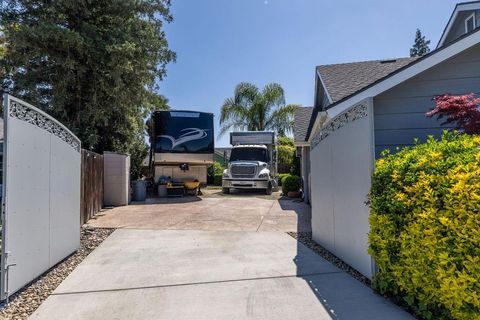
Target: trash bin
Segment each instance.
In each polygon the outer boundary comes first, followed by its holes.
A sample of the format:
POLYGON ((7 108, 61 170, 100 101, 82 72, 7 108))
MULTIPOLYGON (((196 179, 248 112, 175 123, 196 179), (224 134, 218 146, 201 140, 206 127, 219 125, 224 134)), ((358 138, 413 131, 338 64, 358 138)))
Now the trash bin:
POLYGON ((146 193, 147 185, 145 180, 138 180, 133 183, 133 200, 136 201, 145 201, 146 199, 146 193))
POLYGON ((159 184, 158 187, 158 196, 162 198, 165 197, 167 197, 167 186, 164 184, 159 184))

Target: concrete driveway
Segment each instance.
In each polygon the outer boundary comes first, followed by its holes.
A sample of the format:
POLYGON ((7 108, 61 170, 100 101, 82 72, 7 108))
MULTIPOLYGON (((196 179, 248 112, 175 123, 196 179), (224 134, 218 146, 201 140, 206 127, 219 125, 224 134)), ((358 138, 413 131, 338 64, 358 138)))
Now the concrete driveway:
POLYGON ((204 190, 204 197, 166 198, 149 199, 144 203, 135 203, 131 205, 107 210, 95 218, 89 221, 89 226, 105 228, 127 228, 185 230, 202 230, 257 231, 282 231, 287 232, 310 231, 310 207, 299 200, 285 199, 280 198, 279 193, 275 193, 271 196, 265 196, 250 192, 238 192, 231 195, 222 195, 220 190, 204 190))
POLYGON ((108 210, 88 223, 92 226, 118 228, 72 272, 30 318, 35 320, 104 319, 199 319, 302 319, 410 319, 409 315, 321 257, 288 235, 284 231, 310 231, 310 208, 303 203, 289 199, 279 199, 278 193, 271 196, 243 193, 224 196, 218 191, 208 190, 202 198, 158 199, 108 210))
POLYGON ((337 268, 283 232, 202 231, 190 230, 157 230, 121 229, 116 231, 88 256, 39 308, 30 318, 35 320, 70 319, 189 319, 302 319, 412 319, 409 315, 388 301, 373 293, 370 289, 337 268))

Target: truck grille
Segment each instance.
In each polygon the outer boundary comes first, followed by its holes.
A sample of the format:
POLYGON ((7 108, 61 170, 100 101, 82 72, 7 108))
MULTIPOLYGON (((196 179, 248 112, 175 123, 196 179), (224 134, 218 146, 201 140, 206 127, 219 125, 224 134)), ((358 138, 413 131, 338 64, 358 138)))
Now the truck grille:
POLYGON ((231 168, 231 173, 233 178, 254 178, 255 176, 256 166, 252 165, 232 165, 231 168))

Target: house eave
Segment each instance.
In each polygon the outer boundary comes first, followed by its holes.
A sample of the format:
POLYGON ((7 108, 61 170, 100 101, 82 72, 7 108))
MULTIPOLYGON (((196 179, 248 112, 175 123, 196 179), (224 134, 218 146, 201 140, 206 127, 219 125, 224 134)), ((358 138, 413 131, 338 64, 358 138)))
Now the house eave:
POLYGON ((329 102, 331 105, 333 102, 333 101, 327 87, 326 86, 324 81, 322 77, 320 72, 319 71, 317 66, 316 70, 316 74, 323 88, 329 102))
POLYGON ((480 8, 480 1, 472 1, 470 2, 460 3, 456 5, 456 6, 449 19, 440 39, 437 45, 437 49, 444 45, 446 39, 459 13, 459 12, 463 11, 474 10, 479 10, 480 8))
POLYGON ((306 141, 311 142, 312 137, 318 128, 318 114, 323 113, 327 114, 327 118, 332 118, 364 99, 374 97, 383 92, 407 80, 464 51, 480 43, 480 28, 459 38, 446 46, 437 49, 396 71, 349 96, 332 104, 324 111, 318 110, 312 114, 312 118, 307 133, 306 141))
POLYGON ((417 60, 369 86, 354 94, 329 106, 328 111, 329 117, 334 117, 351 106, 367 98, 374 97, 383 92, 390 89, 395 86, 406 81, 419 74, 470 48, 480 43, 480 29, 477 30, 453 42, 447 46, 438 49, 422 57, 417 60))
POLYGON ((309 147, 310 145, 310 143, 306 141, 295 141, 294 144, 295 147, 309 147))
POLYGON ((317 131, 321 128, 323 123, 328 119, 328 115, 326 112, 322 111, 317 113, 314 120, 313 125, 311 128, 311 130, 309 130, 308 135, 306 138, 306 143, 307 141, 310 146, 313 137, 317 131))

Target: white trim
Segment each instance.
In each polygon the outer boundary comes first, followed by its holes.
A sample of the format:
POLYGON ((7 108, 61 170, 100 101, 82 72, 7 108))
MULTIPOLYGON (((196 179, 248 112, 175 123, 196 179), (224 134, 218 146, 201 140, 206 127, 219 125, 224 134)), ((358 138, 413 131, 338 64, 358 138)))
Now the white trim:
POLYGON ((369 120, 369 124, 371 128, 371 163, 372 167, 371 168, 372 172, 374 171, 375 167, 376 145, 375 147, 375 133, 374 112, 374 101, 373 97, 371 97, 367 99, 367 113, 371 115, 372 116, 368 117, 369 120))
POLYGON ((310 145, 310 143, 305 141, 303 142, 294 142, 294 146, 297 147, 309 147, 310 145))
POLYGON ((474 10, 479 10, 480 8, 480 1, 473 3, 457 4, 451 17, 449 20, 447 25, 441 37, 437 46, 437 48, 441 47, 444 43, 446 39, 446 38, 450 32, 452 27, 458 16, 459 12, 463 11, 474 10))
POLYGON ((474 11, 471 15, 466 18, 464 23, 465 25, 465 33, 467 33, 474 30, 476 27, 476 18, 475 13, 474 11), (468 30, 468 26, 467 25, 469 20, 472 20, 473 22, 473 26, 472 30, 468 30))
MULTIPOLYGON (((462 52, 480 43, 480 32, 476 31, 470 35, 446 47, 441 49, 437 52, 434 52, 430 55, 394 75, 389 77, 365 90, 364 90, 327 110, 328 118, 332 119, 333 118, 342 112, 365 99, 376 96, 381 93, 392 88, 397 85, 405 81, 462 52)), ((313 128, 310 137, 313 137, 313 128)))
POLYGON ((318 130, 322 127, 326 120, 327 120, 328 116, 327 112, 318 112, 311 130, 307 141, 310 146, 312 141, 312 140, 318 130))
MULTIPOLYGON (((324 90, 330 103, 333 103, 333 101, 331 97, 323 80, 317 68, 316 72, 319 79, 323 88, 324 88, 324 90)), ((315 107, 317 107, 316 105, 315 107)))

